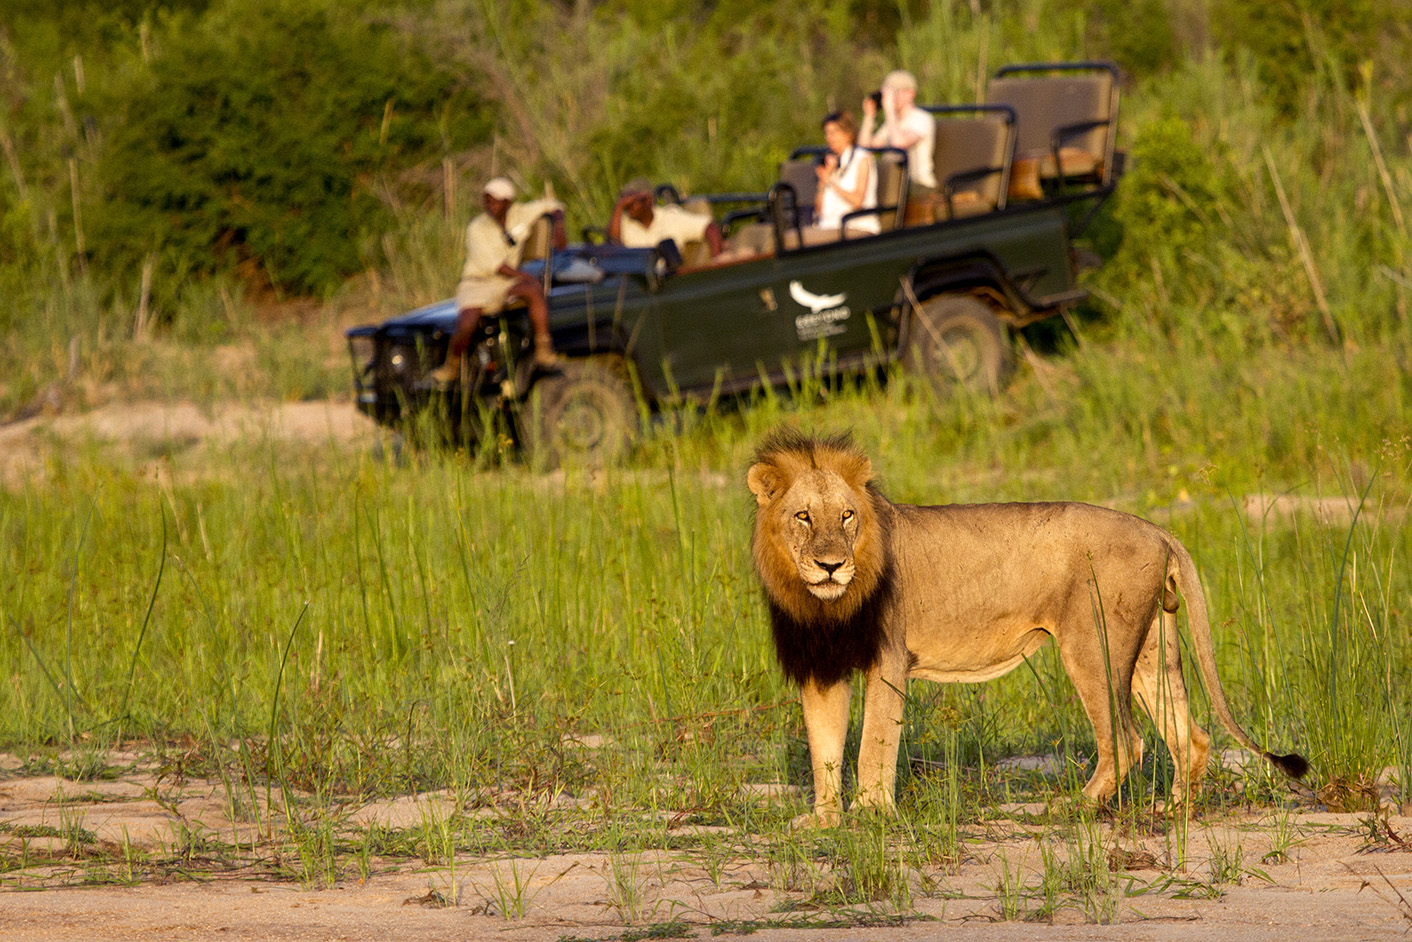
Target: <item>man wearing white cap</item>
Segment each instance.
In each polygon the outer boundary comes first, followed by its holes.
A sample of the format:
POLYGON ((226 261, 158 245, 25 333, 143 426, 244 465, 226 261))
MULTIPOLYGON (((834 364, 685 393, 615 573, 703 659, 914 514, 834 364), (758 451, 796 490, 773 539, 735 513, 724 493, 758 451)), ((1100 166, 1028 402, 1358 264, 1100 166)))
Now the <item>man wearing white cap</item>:
POLYGON ((905 150, 908 156, 909 198, 928 196, 936 187, 933 157, 937 122, 930 113, 914 105, 918 84, 912 73, 896 69, 885 77, 879 97, 868 96, 862 104, 863 118, 857 141, 863 147, 892 147, 905 150), (878 97, 883 111, 883 123, 875 129, 874 124, 879 104, 878 97))
POLYGON ((534 362, 548 369, 557 363, 548 326, 548 305, 537 278, 518 268, 525 243, 534 224, 546 214, 553 217, 553 238, 557 249, 566 247, 562 204, 549 198, 515 203, 516 189, 509 179, 498 177, 486 182, 481 199, 485 211, 470 222, 466 232, 467 257, 456 293, 458 321, 444 364, 432 374, 437 381, 448 384, 459 380, 462 360, 482 315, 500 313, 512 299, 526 302, 535 342, 534 362))

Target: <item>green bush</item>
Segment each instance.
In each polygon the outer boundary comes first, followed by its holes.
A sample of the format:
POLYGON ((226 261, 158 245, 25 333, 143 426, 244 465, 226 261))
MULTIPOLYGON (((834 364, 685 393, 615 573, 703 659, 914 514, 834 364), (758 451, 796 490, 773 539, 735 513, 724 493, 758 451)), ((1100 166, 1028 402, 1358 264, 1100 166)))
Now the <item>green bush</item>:
POLYGON ((1166 71, 1176 63, 1178 56, 1177 42, 1166 3, 1162 0, 1097 0, 1091 5, 1090 34, 1105 56, 1115 60, 1129 76, 1143 76, 1166 71))
POLYGON ((1128 155, 1128 170, 1115 198, 1114 220, 1121 229, 1121 244, 1113 265, 1129 273, 1143 270, 1155 256, 1161 262, 1176 258, 1205 240, 1214 206, 1227 198, 1227 184, 1209 152, 1196 142, 1193 126, 1181 117, 1166 115, 1141 127, 1128 155))
POLYGON ((486 135, 487 123, 478 99, 455 75, 402 43, 398 34, 356 6, 286 0, 230 1, 197 18, 178 14, 162 20, 150 65, 133 69, 86 100, 104 134, 98 167, 99 193, 90 212, 89 240, 95 261, 109 271, 134 271, 153 255, 163 270, 204 274, 237 268, 252 281, 295 293, 326 293, 369 261, 369 249, 391 222, 389 202, 423 198, 403 171, 486 135))
MULTIPOLYGON (((12 199, 0 189, 0 293, 10 298, 24 290, 38 265, 38 249, 35 241, 31 205, 12 199)), ((16 307, 11 304, 0 305, 0 333, 8 333, 14 326, 14 320, 18 315, 16 307)))

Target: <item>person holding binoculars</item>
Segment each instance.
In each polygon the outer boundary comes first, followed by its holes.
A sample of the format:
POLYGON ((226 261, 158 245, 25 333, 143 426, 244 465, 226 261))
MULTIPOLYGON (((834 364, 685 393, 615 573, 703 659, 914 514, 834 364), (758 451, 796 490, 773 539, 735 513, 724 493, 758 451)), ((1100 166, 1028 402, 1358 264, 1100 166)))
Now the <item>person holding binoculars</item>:
POLYGON ((904 70, 895 70, 885 77, 881 89, 865 98, 862 104, 862 122, 858 136, 858 145, 871 148, 892 147, 906 151, 909 182, 909 199, 928 198, 936 191, 933 157, 936 124, 931 114, 916 106, 917 80, 911 73, 904 70), (879 108, 884 116, 881 125, 875 126, 879 108))

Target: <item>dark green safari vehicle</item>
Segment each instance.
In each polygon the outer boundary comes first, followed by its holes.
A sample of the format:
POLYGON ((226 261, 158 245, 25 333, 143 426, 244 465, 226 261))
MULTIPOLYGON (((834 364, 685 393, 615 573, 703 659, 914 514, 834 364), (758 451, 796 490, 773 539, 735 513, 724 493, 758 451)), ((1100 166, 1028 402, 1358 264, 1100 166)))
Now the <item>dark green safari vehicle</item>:
MULTIPOLYGON (((1112 191, 1121 173, 1121 157, 1113 148, 1117 94, 1116 70, 1106 62, 1010 66, 996 78, 988 104, 930 109, 937 119, 936 191, 924 201, 909 195, 905 154, 879 150, 879 202, 880 233, 821 241, 811 231, 814 153, 804 148, 784 164, 768 192, 697 198, 721 220, 730 248, 715 260, 700 257, 696 246, 634 249, 585 241, 524 264, 544 279, 555 346, 564 358, 563 369, 544 373, 532 368, 526 319, 521 310, 483 319, 457 386, 441 388, 428 375, 443 361, 457 320, 454 300, 439 302, 385 322, 348 331, 359 409, 393 428, 428 420, 457 441, 472 443, 493 428, 510 436, 541 464, 610 460, 629 448, 642 420, 664 404, 736 394, 766 384, 784 384, 801 370, 842 374, 875 369, 897 360, 946 392, 956 386, 997 392, 1014 366, 1010 330, 1059 313, 1086 293, 1077 285, 1071 238, 1112 191), (1028 144, 1025 123, 1044 126, 1028 144)), ((658 200, 675 200, 671 187, 660 187, 658 200)))

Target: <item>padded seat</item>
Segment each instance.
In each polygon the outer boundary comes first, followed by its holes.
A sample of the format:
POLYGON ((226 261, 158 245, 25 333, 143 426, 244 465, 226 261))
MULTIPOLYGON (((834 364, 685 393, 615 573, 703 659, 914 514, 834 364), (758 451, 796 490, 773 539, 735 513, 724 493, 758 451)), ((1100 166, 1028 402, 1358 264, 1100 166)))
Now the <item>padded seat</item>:
MULTIPOLYGON (((752 223, 742 227, 732 239, 728 251, 730 260, 774 254, 775 250, 775 239, 773 227, 767 223, 752 223)), ((809 247, 833 243, 841 240, 840 231, 835 229, 817 229, 811 226, 804 226, 797 231, 791 226, 784 231, 784 248, 790 251, 801 248, 801 236, 803 246, 809 247)), ((849 240, 868 238, 875 233, 861 231, 850 227, 847 234, 849 240)))
POLYGON ((1001 69, 990 83, 987 93, 987 103, 1008 105, 1015 111, 1017 124, 1016 167, 1017 185, 1029 175, 1063 184, 1070 181, 1108 185, 1112 181, 1119 95, 1117 66, 1107 62, 1018 64, 1001 69))
POLYGON ((1006 106, 984 105, 962 105, 927 108, 936 118, 934 166, 938 189, 931 219, 925 218, 925 213, 910 212, 909 217, 924 222, 977 215, 1005 208, 1016 141, 1014 111, 1006 106))
MULTIPOLYGON (((780 165, 778 182, 770 191, 770 199, 775 200, 783 216, 784 248, 791 251, 800 247, 801 237, 804 247, 825 244, 841 239, 838 230, 819 230, 812 228, 818 191, 817 166, 826 149, 821 147, 799 148, 780 165), (789 188, 787 193, 782 191, 782 185, 789 188)), ((844 216, 848 239, 867 238, 875 233, 858 230, 855 224, 859 218, 870 215, 878 219, 881 231, 888 231, 901 225, 908 182, 905 151, 889 148, 870 149, 874 157, 878 177, 876 193, 877 203, 871 210, 859 210, 844 216)), ((745 211, 740 218, 756 220, 730 230, 726 253, 726 262, 772 254, 776 251, 774 225, 766 220, 769 211, 762 208, 745 211)), ((729 213, 724 224, 729 228, 732 221, 729 213)))
POLYGON ((812 154, 806 157, 795 157, 785 161, 780 166, 778 181, 793 188, 801 227, 812 224, 817 196, 818 182, 815 159, 812 154))
MULTIPOLYGON (((699 267, 709 264, 712 260, 709 244, 703 240, 693 240, 681 247, 682 263, 684 267, 699 267)), ((685 199, 681 204, 683 209, 691 213, 713 217, 712 207, 708 199, 698 197, 685 199)))
POLYGON ((890 149, 874 150, 875 164, 878 175, 876 192, 877 206, 882 210, 878 215, 881 232, 889 231, 903 224, 908 185, 908 176, 905 151, 890 149), (887 207, 894 207, 893 211, 887 211, 887 207))
MULTIPOLYGON (((800 236, 802 236, 803 246, 808 247, 830 244, 840 241, 841 237, 840 231, 836 229, 819 229, 812 227, 801 228, 797 236, 793 229, 787 230, 784 234, 784 242, 787 250, 793 250, 800 247, 800 236)), ((848 235, 849 239, 864 238, 873 234, 850 229, 848 235)))
POLYGON ((552 231, 551 223, 548 218, 541 216, 532 225, 525 239, 520 258, 521 263, 532 261, 545 260, 548 256, 551 243, 552 231))
POLYGON ((691 240, 681 247, 682 266, 688 268, 700 267, 709 264, 712 259, 709 244, 703 240, 691 240))
POLYGON ((774 235, 772 226, 765 222, 751 222, 739 227, 727 242, 727 250, 732 258, 745 258, 774 253, 774 235))

